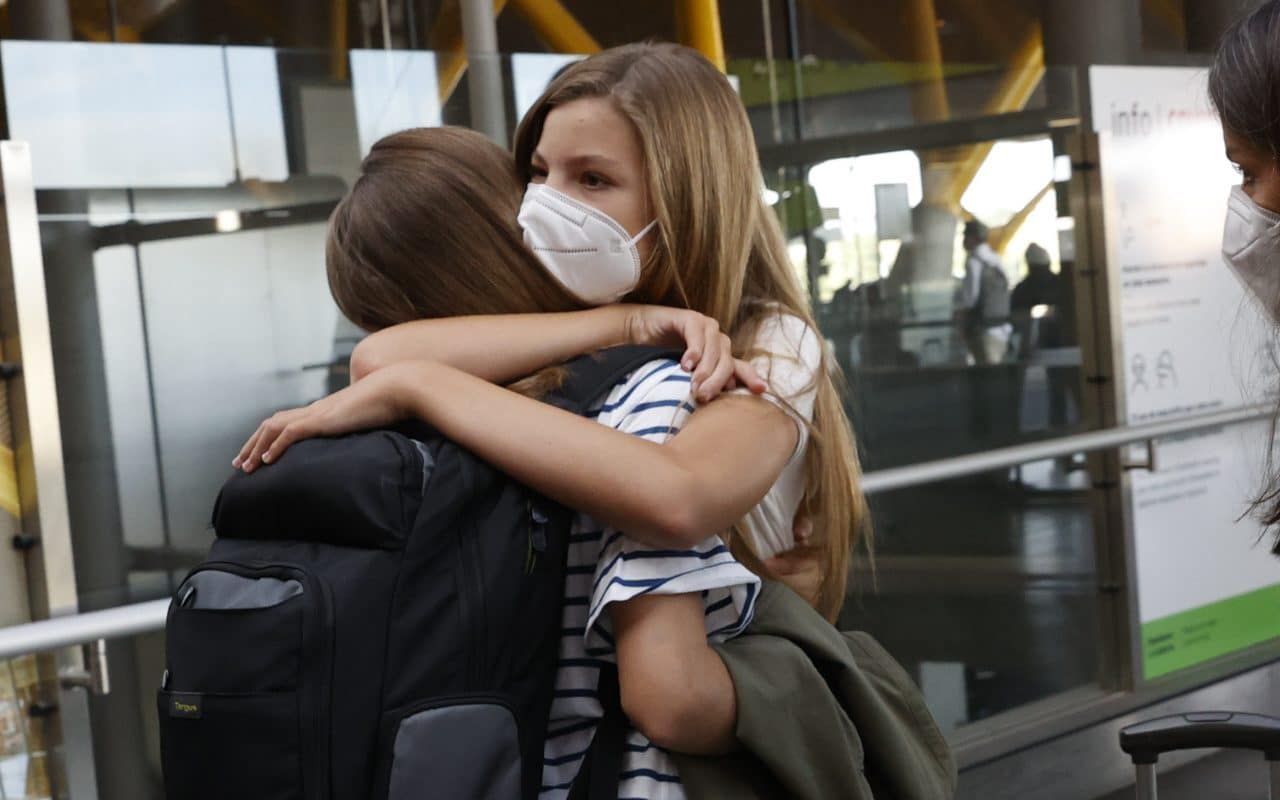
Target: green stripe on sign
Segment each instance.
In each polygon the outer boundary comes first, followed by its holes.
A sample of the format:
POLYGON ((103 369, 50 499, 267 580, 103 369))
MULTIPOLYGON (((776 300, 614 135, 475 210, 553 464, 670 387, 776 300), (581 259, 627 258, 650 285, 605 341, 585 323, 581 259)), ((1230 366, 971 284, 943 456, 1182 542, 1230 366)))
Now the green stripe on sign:
POLYGON ((1146 679, 1156 678, 1280 636, 1280 584, 1144 623, 1141 627, 1143 642, 1143 674, 1146 679))

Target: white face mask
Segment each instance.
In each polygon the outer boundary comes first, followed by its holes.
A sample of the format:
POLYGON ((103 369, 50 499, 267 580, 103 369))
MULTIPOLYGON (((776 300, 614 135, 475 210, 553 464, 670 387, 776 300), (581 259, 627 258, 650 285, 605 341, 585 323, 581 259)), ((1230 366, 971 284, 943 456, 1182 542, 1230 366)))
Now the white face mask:
POLYGON ((1223 238, 1223 256, 1250 292, 1254 294, 1274 320, 1280 324, 1280 216, 1257 205, 1239 186, 1234 186, 1230 194, 1223 238))
POLYGON ((592 305, 603 305, 617 301, 636 288, 640 276, 641 260, 636 243, 658 224, 655 219, 633 237, 618 223, 608 215, 542 184, 529 184, 518 217, 525 243, 539 258, 551 274, 568 290, 585 303, 592 305))

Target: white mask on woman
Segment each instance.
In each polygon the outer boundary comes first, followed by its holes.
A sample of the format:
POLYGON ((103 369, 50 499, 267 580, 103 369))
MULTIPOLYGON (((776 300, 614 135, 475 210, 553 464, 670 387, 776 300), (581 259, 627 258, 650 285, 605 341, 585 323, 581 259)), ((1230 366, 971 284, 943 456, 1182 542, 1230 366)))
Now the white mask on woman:
POLYGON ((1280 324, 1280 216, 1257 205, 1239 186, 1234 186, 1230 194, 1223 238, 1223 256, 1245 285, 1258 299, 1276 322, 1280 324))
POLYGON ((640 277, 641 260, 636 243, 658 223, 655 219, 633 237, 621 225, 608 215, 543 184, 529 184, 518 217, 525 243, 539 258, 551 274, 569 291, 585 303, 592 305, 603 305, 617 301, 636 288, 640 277))

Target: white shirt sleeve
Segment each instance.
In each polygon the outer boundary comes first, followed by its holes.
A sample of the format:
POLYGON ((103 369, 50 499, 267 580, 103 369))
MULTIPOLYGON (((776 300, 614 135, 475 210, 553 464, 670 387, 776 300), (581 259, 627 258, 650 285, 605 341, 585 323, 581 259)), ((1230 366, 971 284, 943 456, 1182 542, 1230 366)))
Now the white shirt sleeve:
POLYGON ((809 434, 808 424, 812 422, 817 390, 817 378, 821 368, 825 344, 821 336, 800 318, 790 314, 779 312, 769 314, 761 323, 757 332, 755 349, 764 352, 750 361, 768 387, 764 397, 782 408, 796 423, 799 433, 792 459, 798 457, 804 450, 809 434))
MULTIPOLYGON (((597 563, 590 599, 588 619, 584 633, 588 653, 607 656, 615 649, 609 615, 602 613, 610 603, 621 602, 646 594, 674 594, 701 593, 705 610, 705 629, 710 640, 721 640, 737 634, 749 624, 760 583, 759 578, 737 562, 719 537, 710 537, 691 550, 654 549, 631 539, 622 532, 606 528, 603 548, 597 563)), ((606 404, 597 420, 620 430, 663 444, 687 421, 695 406, 690 394, 690 378, 675 361, 666 360, 645 365, 614 394, 620 398, 606 404)))

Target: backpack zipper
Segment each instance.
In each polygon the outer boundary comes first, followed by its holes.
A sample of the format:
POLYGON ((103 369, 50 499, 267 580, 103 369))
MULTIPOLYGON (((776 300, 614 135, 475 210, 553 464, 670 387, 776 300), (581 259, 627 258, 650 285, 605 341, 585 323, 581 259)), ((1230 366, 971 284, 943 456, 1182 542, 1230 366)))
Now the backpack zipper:
POLYGON ((528 540, 525 575, 532 575, 537 566, 539 556, 545 552, 548 544, 547 539, 546 526, 548 522, 548 516, 535 505, 532 499, 526 499, 526 505, 528 524, 528 540))

